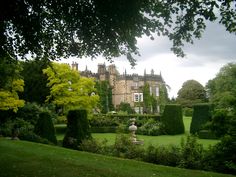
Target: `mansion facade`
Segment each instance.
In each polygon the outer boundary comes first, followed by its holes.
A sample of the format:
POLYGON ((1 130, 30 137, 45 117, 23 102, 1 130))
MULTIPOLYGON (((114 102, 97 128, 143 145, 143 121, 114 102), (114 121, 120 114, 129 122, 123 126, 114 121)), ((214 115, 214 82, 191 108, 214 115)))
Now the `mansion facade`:
MULTIPOLYGON (((88 77, 92 77, 98 80, 102 81, 106 80, 109 81, 110 86, 112 89, 112 103, 116 109, 121 102, 125 102, 130 104, 133 109, 138 113, 143 113, 144 111, 143 104, 142 104, 144 100, 143 95, 144 95, 143 90, 143 86, 148 82, 150 94, 154 96, 156 98, 160 97, 159 96, 160 85, 165 83, 161 75, 154 74, 154 70, 151 70, 151 74, 147 74, 145 69, 144 74, 145 75, 141 75, 135 74, 130 75, 125 72, 125 73, 121 74, 117 71, 116 66, 113 64, 107 66, 104 64, 98 64, 98 68, 97 73, 93 73, 86 68, 85 70, 80 72, 81 76, 88 77)), ((78 70, 78 63, 74 62, 72 64, 72 69, 77 70, 78 70)), ((158 113, 159 112, 159 108, 158 104, 156 109, 158 113)))

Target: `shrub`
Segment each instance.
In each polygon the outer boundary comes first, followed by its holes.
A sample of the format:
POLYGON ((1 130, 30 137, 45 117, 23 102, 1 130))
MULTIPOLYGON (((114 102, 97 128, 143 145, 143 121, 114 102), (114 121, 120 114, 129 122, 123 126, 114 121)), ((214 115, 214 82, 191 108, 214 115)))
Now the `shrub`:
POLYGON ((55 130, 50 113, 48 112, 43 112, 39 114, 39 118, 35 126, 34 132, 41 137, 46 139, 55 144, 57 143, 57 140, 55 134, 55 130))
POLYGON ((161 117, 161 123, 163 123, 164 127, 166 133, 171 135, 180 134, 184 133, 184 126, 182 112, 182 107, 179 105, 174 104, 170 105, 166 105, 164 111, 163 115, 161 117))
POLYGON ((16 118, 15 120, 10 120, 5 123, 1 125, 1 132, 3 136, 8 136, 8 137, 12 136, 13 130, 16 131, 16 130, 13 129, 17 129, 17 133, 19 135, 17 135, 21 140, 21 135, 25 134, 29 132, 33 131, 33 125, 26 121, 20 118, 16 118))
POLYGON ((236 174, 236 153, 235 155, 236 147, 236 138, 232 136, 226 135, 228 136, 223 137, 219 143, 212 147, 208 150, 204 160, 204 168, 207 170, 215 171, 223 173, 227 173, 236 174))
POLYGON ((138 134, 147 135, 156 136, 160 135, 165 134, 164 128, 163 124, 159 121, 157 121, 151 118, 152 119, 150 119, 142 126, 138 128, 137 133, 138 134))
POLYGON ((132 142, 129 136, 122 134, 118 135, 117 135, 113 149, 113 155, 119 157, 133 159, 142 159, 143 157, 144 151, 140 146, 133 143, 132 142))
POLYGON ((193 113, 193 109, 191 108, 186 107, 184 108, 183 109, 183 115, 187 117, 192 117, 193 113))
POLYGON ((39 117, 39 114, 44 111, 43 110, 42 107, 41 108, 38 104, 34 103, 27 103, 23 106, 25 107, 19 108, 19 109, 17 113, 17 117, 24 119, 24 120, 29 122, 34 125, 36 124, 39 117))
POLYGON ((204 156, 204 153, 202 144, 198 144, 197 141, 196 137, 192 136, 187 136, 186 142, 183 138, 181 144, 181 160, 179 166, 180 167, 184 168, 197 169, 201 169, 202 167, 202 160, 204 156))
POLYGON ((145 152, 144 159, 144 161, 151 163, 159 164, 163 165, 172 166, 177 166, 180 160, 180 151, 178 147, 171 145, 167 146, 160 146, 154 147, 153 145, 149 145, 145 152))
POLYGON ((211 105, 209 104, 198 104, 193 106, 193 115, 190 127, 190 133, 193 134, 197 133, 202 129, 203 125, 207 123, 209 120, 210 122, 211 116, 211 105))
POLYGON ((68 112, 67 119, 67 130, 65 136, 63 140, 63 146, 66 147, 76 149, 78 149, 78 147, 82 142, 82 141, 91 137, 91 134, 89 130, 89 126, 87 117, 87 113, 86 110, 71 110, 68 112))

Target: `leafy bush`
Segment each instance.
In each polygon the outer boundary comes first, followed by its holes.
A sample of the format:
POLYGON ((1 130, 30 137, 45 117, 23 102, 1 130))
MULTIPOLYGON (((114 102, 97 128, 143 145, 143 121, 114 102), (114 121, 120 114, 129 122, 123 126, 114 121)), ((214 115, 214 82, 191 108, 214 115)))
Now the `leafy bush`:
POLYGON ((197 169, 201 169, 202 167, 202 160, 204 156, 204 153, 202 144, 198 144, 197 141, 196 137, 192 136, 187 136, 186 142, 183 138, 181 144, 181 160, 179 166, 180 167, 184 168, 197 169))
POLYGON ((121 134, 117 136, 115 142, 113 149, 113 152, 114 156, 125 158, 134 159, 142 159, 144 152, 144 151, 140 146, 133 143, 131 141, 130 137, 126 135, 122 134, 121 134))
POLYGON ((144 161, 151 163, 159 164, 163 165, 172 166, 177 166, 180 160, 180 150, 178 147, 171 145, 167 146, 160 146, 154 147, 153 145, 149 145, 145 152, 144 159, 144 161))
POLYGON ((183 132, 185 131, 184 126, 182 112, 182 107, 180 105, 174 104, 170 104, 165 106, 164 112, 161 118, 161 122, 162 122, 165 128, 164 128, 166 133, 172 135, 185 133, 183 132))
POLYGON ((22 119, 18 118, 14 119, 16 120, 10 120, 3 124, 1 126, 0 130, 2 135, 4 136, 8 136, 8 137, 12 136, 13 130, 16 131, 13 129, 17 129, 17 135, 20 139, 22 137, 20 136, 29 132, 33 131, 33 128, 34 126, 28 122, 22 119))
POLYGON ((25 107, 19 108, 19 109, 17 113, 17 117, 21 118, 28 122, 29 122, 34 125, 35 125, 39 117, 39 114, 44 111, 43 108, 38 105, 39 104, 33 103, 27 103, 23 106, 25 107))
POLYGON ((204 160, 204 168, 207 170, 215 171, 223 173, 227 173, 236 174, 236 153, 235 155, 236 149, 236 138, 232 136, 226 135, 228 136, 223 137, 219 143, 212 147, 208 150, 204 160))
POLYGON ((55 134, 55 130, 50 113, 48 112, 43 112, 39 114, 39 118, 35 126, 34 132, 41 137, 46 139, 55 144, 57 144, 57 140, 55 134))
POLYGON ((231 116, 228 115, 228 111, 224 109, 218 109, 214 111, 212 118, 212 120, 209 125, 209 129, 213 132, 214 132, 217 137, 222 137, 227 134, 230 127, 230 124, 231 116))
POLYGON ((71 110, 68 112, 67 119, 67 130, 65 136, 63 140, 63 146, 66 147, 76 149, 78 149, 78 147, 82 142, 82 141, 91 137, 91 134, 89 130, 89 126, 87 117, 87 113, 86 110, 71 110))
POLYGON ((186 107, 184 108, 183 109, 183 115, 187 117, 192 117, 193 113, 193 109, 191 108, 186 107))
POLYGON ((160 135, 165 134, 164 128, 163 124, 159 121, 155 121, 154 119, 149 119, 144 125, 138 128, 137 133, 138 134, 147 135, 156 136, 160 135))
POLYGON ((209 104, 197 104, 193 106, 193 115, 190 127, 190 133, 193 134, 198 133, 207 122, 211 120, 211 105, 209 104))

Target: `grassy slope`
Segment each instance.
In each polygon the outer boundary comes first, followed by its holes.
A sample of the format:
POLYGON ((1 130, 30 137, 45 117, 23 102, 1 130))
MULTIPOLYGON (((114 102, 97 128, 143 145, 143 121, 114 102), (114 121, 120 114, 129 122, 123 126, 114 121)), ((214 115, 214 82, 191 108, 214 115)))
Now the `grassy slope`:
POLYGON ((0 177, 14 177, 18 176, 31 177, 31 176, 38 177, 51 177, 49 176, 66 177, 74 176, 83 177, 89 176, 96 177, 125 177, 129 176, 140 177, 148 177, 152 176, 167 177, 228 177, 232 175, 219 174, 215 173, 167 167, 135 161, 115 158, 83 152, 75 151, 54 146, 43 145, 29 142, 7 140, 0 137, 0 177))

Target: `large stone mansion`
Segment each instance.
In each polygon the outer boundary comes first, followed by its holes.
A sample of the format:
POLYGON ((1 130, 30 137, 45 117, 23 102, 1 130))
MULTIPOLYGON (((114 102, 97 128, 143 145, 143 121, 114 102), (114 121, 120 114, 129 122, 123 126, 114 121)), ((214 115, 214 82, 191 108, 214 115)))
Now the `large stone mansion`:
MULTIPOLYGON (((164 83, 164 81, 161 75, 154 74, 154 70, 151 70, 151 73, 149 74, 146 73, 146 69, 144 72, 144 75, 132 74, 133 75, 126 74, 126 70, 123 74, 119 74, 114 64, 109 65, 107 68, 105 64, 98 64, 98 68, 97 73, 93 73, 86 68, 85 70, 80 72, 81 75, 87 77, 94 77, 95 79, 103 81, 104 80, 108 80, 110 85, 112 89, 112 101, 115 108, 122 102, 126 102, 130 104, 133 109, 138 113, 143 113, 143 107, 141 103, 143 102, 143 94, 142 87, 146 84, 144 83, 148 83, 150 87, 150 92, 153 96, 158 97, 159 95, 159 91, 160 85, 164 83)), ((78 70, 78 63, 74 62, 72 64, 72 69, 77 70, 78 70)), ((159 111, 159 106, 155 109, 159 111)))

